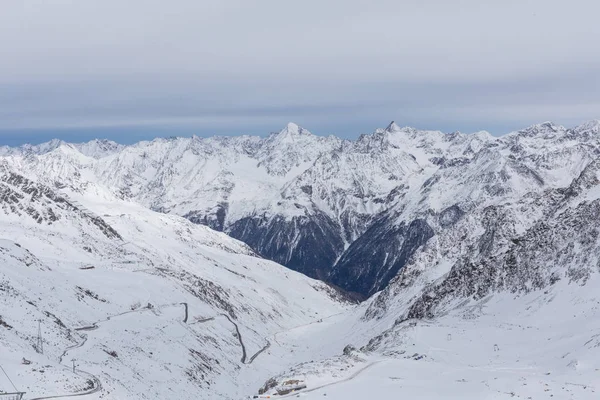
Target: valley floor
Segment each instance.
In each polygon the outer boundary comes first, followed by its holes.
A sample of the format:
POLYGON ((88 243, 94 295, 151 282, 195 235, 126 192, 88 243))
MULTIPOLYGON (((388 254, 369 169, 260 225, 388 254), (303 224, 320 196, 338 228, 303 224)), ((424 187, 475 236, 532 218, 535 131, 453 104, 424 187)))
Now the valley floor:
MULTIPOLYGON (((278 376, 282 379, 302 379, 308 386, 302 391, 272 398, 323 398, 344 400, 413 398, 434 399, 597 399, 600 394, 600 305, 590 285, 582 288, 575 298, 556 288, 554 292, 536 293, 521 297, 499 295, 469 307, 463 307, 431 321, 408 321, 387 331, 371 351, 354 351, 347 355, 341 354, 347 344, 364 345, 370 331, 377 322, 366 323, 360 320, 361 308, 327 316, 318 316, 311 322, 277 332, 265 338, 264 348, 257 342, 248 345, 248 360, 223 380, 217 379, 213 388, 218 393, 226 393, 229 399, 250 399, 268 378, 278 376)), ((115 333, 126 336, 130 327, 154 324, 164 325, 169 321, 182 319, 182 308, 164 306, 156 310, 141 310, 100 322, 84 334, 88 342, 70 349, 64 356, 67 367, 72 357, 81 357, 95 340, 105 343, 115 340, 115 333)), ((90 376, 80 371, 86 369, 101 376, 102 365, 82 365, 78 374, 72 375, 63 370, 61 379, 67 379, 85 395, 80 397, 91 400, 106 398, 106 394, 91 387, 83 390, 90 376)), ((198 320, 192 325, 195 333, 200 335, 211 324, 228 325, 217 319, 198 320)), ((178 323, 170 335, 187 335, 192 328, 178 323)), ((381 325, 390 324, 390 320, 381 320, 381 325)), ((144 378, 140 375, 140 387, 144 386, 144 378)))
MULTIPOLYGON (((278 375, 278 382, 295 378, 306 382, 307 388, 298 392, 272 398, 324 398, 341 400, 415 398, 431 400, 444 399, 600 399, 600 304, 591 284, 584 286, 574 295, 566 283, 544 293, 536 292, 520 297, 504 294, 480 302, 473 306, 460 308, 432 321, 408 321, 386 332, 372 351, 356 351, 348 356, 342 356, 342 350, 347 343, 361 345, 360 321, 355 316, 337 315, 318 323, 305 326, 276 335, 270 348, 249 368, 240 372, 240 388, 248 387, 247 395, 253 395, 267 378, 278 375), (281 374, 277 374, 296 363, 304 363, 281 374)), ((247 398, 240 392, 240 399, 247 398)))

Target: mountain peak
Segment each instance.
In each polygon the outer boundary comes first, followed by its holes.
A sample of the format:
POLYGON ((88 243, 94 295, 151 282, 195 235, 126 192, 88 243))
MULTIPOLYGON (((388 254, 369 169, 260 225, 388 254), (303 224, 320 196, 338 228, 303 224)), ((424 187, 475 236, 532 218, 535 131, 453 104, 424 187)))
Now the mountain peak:
POLYGON ((533 136, 540 134, 550 134, 560 132, 564 132, 565 128, 550 121, 548 121, 541 123, 532 125, 525 129, 518 131, 517 134, 533 136))
POLYGON ((293 139, 294 137, 301 136, 312 136, 312 133, 296 124, 290 121, 282 130, 277 133, 270 135, 275 138, 279 138, 280 140, 285 138, 289 138, 293 139))
POLYGON ((289 122, 286 126, 280 133, 287 133, 297 135, 311 134, 309 131, 292 122, 289 122))
POLYGON ((600 120, 596 119, 588 121, 587 121, 580 125, 579 125, 573 129, 576 132, 587 132, 600 133, 600 120))
POLYGON ((56 138, 46 142, 35 145, 29 144, 25 144, 20 147, 20 150, 25 152, 34 154, 38 154, 38 155, 47 153, 56 149, 67 143, 62 140, 56 138))
POLYGON ((119 151, 124 148, 124 146, 113 141, 105 139, 94 139, 88 142, 76 144, 75 147, 84 155, 98 159, 108 155, 113 154, 119 151))
POLYGON ((535 128, 542 129, 546 129, 555 130, 559 128, 560 127, 551 121, 546 121, 541 123, 535 124, 526 129, 535 128))
POLYGON ((288 122, 288 123, 284 129, 285 129, 289 131, 298 131, 302 129, 296 124, 292 122, 288 122))
POLYGON ((391 121, 391 123, 386 127, 385 131, 388 132, 396 132, 401 131, 402 128, 393 121, 391 121))

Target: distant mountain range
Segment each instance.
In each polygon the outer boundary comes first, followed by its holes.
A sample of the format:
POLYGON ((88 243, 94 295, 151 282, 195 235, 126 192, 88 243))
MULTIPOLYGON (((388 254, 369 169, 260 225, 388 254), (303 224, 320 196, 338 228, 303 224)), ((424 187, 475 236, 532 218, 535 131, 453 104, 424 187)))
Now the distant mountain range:
MULTIPOLYGON (((0 149, 1 162, 28 177, 58 189, 67 188, 76 192, 95 190, 106 191, 123 199, 138 202, 156 211, 183 216, 195 223, 206 225, 245 242, 259 254, 309 276, 327 281, 363 298, 383 289, 411 259, 417 250, 434 238, 442 236, 460 220, 478 218, 479 227, 467 234, 469 240, 479 238, 486 229, 483 218, 489 207, 507 207, 521 225, 518 230, 527 229, 539 221, 528 211, 523 215, 518 206, 525 199, 568 186, 600 152, 600 121, 591 121, 571 129, 545 122, 498 138, 484 132, 470 134, 427 131, 399 127, 395 123, 352 141, 330 136, 321 138, 292 123, 265 138, 250 136, 229 137, 156 139, 125 146, 102 139, 75 145, 56 140, 38 146, 6 147, 0 149)), ((499 235, 488 233, 480 250, 491 250, 499 235)))

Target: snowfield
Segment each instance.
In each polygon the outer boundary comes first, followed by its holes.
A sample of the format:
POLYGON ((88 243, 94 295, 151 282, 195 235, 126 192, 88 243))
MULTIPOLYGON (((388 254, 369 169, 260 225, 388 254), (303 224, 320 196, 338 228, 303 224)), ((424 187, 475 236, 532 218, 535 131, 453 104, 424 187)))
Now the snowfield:
MULTIPOLYGON (((283 346, 297 351, 302 336, 327 345, 317 345, 315 354, 321 354, 324 348, 339 342, 339 325, 346 325, 347 331, 342 343, 349 342, 363 348, 342 356, 303 364, 275 377, 278 382, 295 379, 305 381, 307 389, 297 393, 272 398, 299 397, 303 398, 356 399, 375 398, 390 399, 399 398, 442 399, 597 399, 600 392, 600 296, 597 291, 599 280, 596 276, 594 281, 576 291, 567 284, 560 284, 546 292, 536 292, 525 296, 495 295, 467 307, 454 310, 432 320, 404 322, 366 344, 359 336, 352 336, 356 326, 349 329, 350 321, 338 318, 333 325, 324 324, 319 331, 305 332, 283 346)), ((268 364, 274 361, 264 358, 262 362, 268 364)), ((277 341, 283 344, 285 338, 277 341)))
MULTIPOLYGON (((0 228, 0 286, 1 292, 0 363, 9 374, 16 387, 34 398, 95 391, 87 398, 150 399, 173 397, 194 399, 203 394, 217 394, 222 398, 236 398, 237 376, 252 356, 266 345, 266 340, 272 333, 342 311, 346 306, 335 299, 336 293, 325 285, 256 256, 247 246, 209 228, 193 224, 179 217, 155 213, 141 206, 115 199, 109 203, 90 201, 84 206, 85 198, 58 197, 51 191, 44 192, 32 182, 10 182, 2 187, 16 196, 36 187, 35 195, 21 199, 31 214, 16 215, 7 207, 0 228), (38 321, 42 321, 43 355, 36 352, 38 321), (38 223, 34 217, 44 213, 60 217, 38 223), (185 323, 185 304, 190 312, 185 323), (23 358, 32 362, 28 365, 22 364, 23 358), (72 359, 77 366, 73 374, 72 359)), ((11 384, 2 376, 0 389, 12 392, 11 384)))

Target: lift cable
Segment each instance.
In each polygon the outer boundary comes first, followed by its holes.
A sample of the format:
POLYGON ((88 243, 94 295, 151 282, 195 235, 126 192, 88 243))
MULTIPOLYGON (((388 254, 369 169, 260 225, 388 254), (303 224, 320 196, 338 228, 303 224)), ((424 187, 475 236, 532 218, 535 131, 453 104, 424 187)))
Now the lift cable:
POLYGON ((0 370, 1 368, 4 374, 15 390, 17 393, 18 391, 18 390, 8 375, 5 371, 3 367, 0 364, 0 370))

